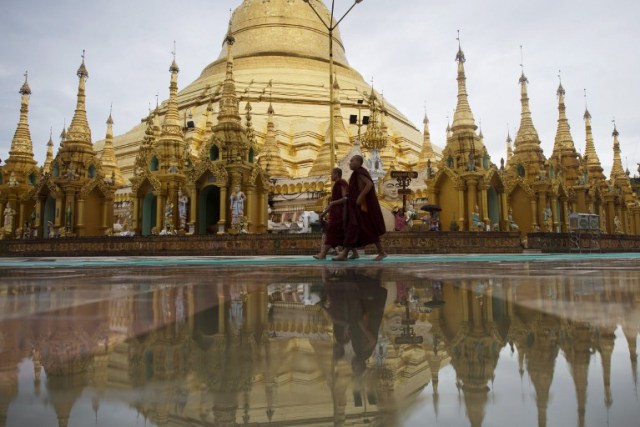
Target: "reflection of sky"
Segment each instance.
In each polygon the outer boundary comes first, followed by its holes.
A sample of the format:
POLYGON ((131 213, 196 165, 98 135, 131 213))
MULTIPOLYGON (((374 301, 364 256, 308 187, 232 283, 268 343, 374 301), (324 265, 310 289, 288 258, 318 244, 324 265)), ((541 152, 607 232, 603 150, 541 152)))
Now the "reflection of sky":
MULTIPOLYGON (((615 333, 616 339, 612 357, 611 384, 613 403, 609 415, 609 424, 607 424, 607 413, 604 401, 604 388, 600 353, 597 352, 591 356, 589 367, 586 412, 585 418, 587 426, 636 426, 640 411, 638 395, 634 391, 627 343, 620 327, 615 333)), ((501 351, 495 373, 495 381, 490 387, 483 425, 495 427, 530 426, 538 425, 535 388, 526 370, 521 380, 518 370, 518 356, 517 349, 513 354, 507 345, 501 351)), ((439 411, 437 417, 434 412, 431 383, 425 388, 418 399, 422 403, 409 412, 404 426, 468 426, 469 422, 465 415, 464 396, 459 400, 456 385, 456 375, 452 366, 448 365, 439 372, 439 411)), ((570 373, 570 368, 561 351, 556 360, 547 413, 547 426, 576 426, 577 412, 577 404, 574 383, 570 373)))
MULTIPOLYGON (((42 371, 39 397, 35 395, 33 376, 33 363, 29 360, 25 360, 19 364, 18 385, 18 396, 12 402, 9 408, 8 415, 7 427, 17 427, 36 426, 41 427, 58 425, 57 418, 53 405, 48 402, 49 398, 46 386, 46 374, 42 371)), ((69 426, 97 426, 95 427, 145 425, 149 427, 156 426, 148 419, 145 424, 143 417, 138 415, 137 411, 114 396, 109 396, 109 391, 101 397, 97 421, 92 405, 93 389, 89 385, 83 389, 81 396, 74 402, 69 421, 69 426)))

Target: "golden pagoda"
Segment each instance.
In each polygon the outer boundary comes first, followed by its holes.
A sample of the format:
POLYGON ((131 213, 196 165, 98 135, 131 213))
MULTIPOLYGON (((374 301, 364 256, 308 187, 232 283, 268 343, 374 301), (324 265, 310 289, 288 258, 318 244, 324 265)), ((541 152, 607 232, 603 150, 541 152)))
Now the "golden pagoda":
POLYGON ((106 179, 100 161, 96 155, 91 139, 91 131, 87 120, 85 86, 89 75, 85 65, 83 51, 82 62, 77 72, 79 80, 76 109, 68 131, 64 131, 64 138, 57 154, 51 164, 51 171, 42 174, 34 190, 36 207, 35 225, 39 236, 88 236, 103 235, 111 230, 113 223, 113 200, 114 188, 111 182, 106 179))
POLYGON ((19 91, 21 98, 20 118, 12 141, 8 159, 0 171, 0 210, 1 218, 0 238, 7 237, 21 237, 25 230, 33 226, 34 221, 31 217, 34 209, 34 203, 30 196, 37 181, 39 172, 33 153, 33 149, 28 120, 29 99, 31 94, 31 90, 28 83, 27 74, 25 72, 25 80, 19 91))
MULTIPOLYGON (((369 87, 360 74, 349 65, 338 28, 333 32, 335 71, 335 87, 329 88, 328 64, 328 33, 310 7, 301 0, 275 0, 265 3, 260 0, 246 0, 232 12, 229 31, 237 38, 234 47, 234 73, 236 89, 244 101, 250 101, 254 112, 253 125, 258 146, 265 146, 270 117, 278 129, 280 157, 288 176, 277 180, 276 192, 286 194, 301 187, 315 190, 317 180, 328 180, 331 167, 329 156, 329 124, 328 109, 331 88, 335 92, 334 109, 336 151, 339 162, 348 153, 357 133, 357 125, 349 123, 349 114, 356 114, 369 87), (268 105, 273 107, 274 114, 268 115, 268 105)), ((192 134, 192 147, 197 158, 200 147, 207 138, 210 100, 219 101, 226 72, 227 44, 224 43, 219 57, 207 66, 198 78, 178 93, 176 100, 180 116, 192 116, 192 127, 187 131, 192 134)), ((410 169, 415 165, 422 146, 420 131, 392 105, 386 105, 386 123, 393 136, 392 145, 402 149, 396 161, 402 169, 410 169)), ((134 176, 134 161, 139 147, 144 138, 145 126, 144 122, 113 140, 116 158, 126 180, 134 176)), ((330 13, 322 1, 312 0, 314 8, 327 21, 330 13)), ((163 102, 158 111, 159 118, 167 113, 168 102, 163 102)))

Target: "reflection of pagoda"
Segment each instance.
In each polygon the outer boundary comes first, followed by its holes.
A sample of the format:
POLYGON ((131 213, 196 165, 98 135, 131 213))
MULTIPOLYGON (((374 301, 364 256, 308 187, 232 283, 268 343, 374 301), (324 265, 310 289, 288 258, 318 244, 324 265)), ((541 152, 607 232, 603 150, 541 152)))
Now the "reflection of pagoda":
POLYGON ((463 393, 469 419, 472 427, 481 426, 483 422, 489 391, 488 383, 493 380, 500 350, 506 344, 506 335, 510 322, 508 314, 507 300, 494 298, 492 287, 485 282, 474 282, 455 288, 447 288, 445 296, 447 303, 442 310, 447 323, 443 327, 448 350, 451 355, 451 362, 456 372, 458 385, 463 393))

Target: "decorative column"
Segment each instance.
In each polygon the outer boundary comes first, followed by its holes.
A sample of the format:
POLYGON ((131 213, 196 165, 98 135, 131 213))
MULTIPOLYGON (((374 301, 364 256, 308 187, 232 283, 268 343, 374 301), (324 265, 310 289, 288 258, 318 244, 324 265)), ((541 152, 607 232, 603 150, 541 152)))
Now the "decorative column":
POLYGON ((63 207, 63 197, 59 197, 55 199, 55 217, 54 224, 56 228, 60 227, 62 225, 63 207))
POLYGON ((483 185, 482 184, 481 189, 482 212, 484 224, 489 226, 489 230, 491 230, 491 222, 488 215, 488 197, 487 193, 488 187, 487 185, 483 185))
POLYGON ((267 195, 265 191, 261 191, 258 197, 258 222, 256 228, 257 233, 266 233, 267 216, 267 212, 266 208, 262 208, 267 206, 267 201, 266 199, 267 195))
POLYGON ((113 200, 106 198, 105 200, 104 198, 102 205, 101 226, 103 233, 109 228, 113 228, 111 227, 113 226, 109 227, 107 223, 108 219, 108 207, 109 205, 113 206, 113 200))
POLYGON ((224 234, 225 232, 226 217, 227 209, 227 188, 225 184, 220 187, 220 218, 218 224, 218 230, 217 234, 224 234))
POLYGON ((559 213, 557 207, 558 203, 558 199, 552 195, 551 200, 552 221, 553 227, 553 231, 558 232, 560 232, 560 226, 561 222, 559 220, 559 213))
POLYGON ((163 229, 164 225, 164 216, 163 218, 164 211, 165 197, 162 192, 158 192, 156 199, 156 223, 155 227, 158 233, 163 229))
POLYGON ((257 221, 257 213, 258 206, 255 199, 256 198, 255 191, 255 185, 248 185, 246 188, 246 201, 245 212, 247 219, 247 232, 256 232, 255 225, 257 221))
POLYGON ((34 222, 34 237, 44 237, 43 234, 43 230, 41 229, 42 225, 41 223, 41 219, 43 216, 42 208, 43 206, 42 200, 39 196, 34 207, 36 214, 34 222))
POLYGON ((140 204, 140 200, 138 196, 134 194, 132 202, 132 221, 131 228, 134 232, 137 235, 141 234, 141 230, 138 228, 139 220, 139 216, 140 210, 139 208, 140 204))
MULTIPOLYGON (((24 203, 19 203, 19 219, 20 220, 16 221, 15 228, 22 228, 27 219, 25 215, 25 213, 26 207, 24 203)), ((21 236, 15 236, 18 237, 23 237, 21 236)))
POLYGON ((504 231, 511 231, 509 226, 508 219, 509 206, 510 206, 508 202, 507 193, 503 190, 500 195, 501 205, 501 210, 502 222, 501 220, 502 225, 501 230, 504 231))
POLYGON ((531 198, 530 201, 530 213, 532 221, 532 231, 540 231, 540 229, 538 219, 537 204, 535 198, 531 198))
POLYGON ((466 215, 467 222, 469 226, 468 226, 467 230, 471 230, 471 226, 473 223, 472 217, 474 210, 475 212, 475 207, 478 203, 477 198, 477 189, 478 181, 473 177, 466 181, 467 185, 467 199, 469 203, 468 208, 466 215))
POLYGON ((458 195, 458 224, 461 231, 465 230, 469 231, 465 228, 465 219, 464 198, 464 194, 465 186, 463 182, 457 187, 458 195))
POLYGON ((568 232, 569 230, 569 216, 568 201, 566 197, 562 197, 561 201, 563 205, 563 222, 561 231, 564 232, 568 232))
POLYGON ((195 234, 196 213, 197 207, 196 198, 197 200, 197 193, 195 185, 189 188, 189 217, 188 228, 189 234, 195 234))
POLYGON ((80 198, 78 198, 77 203, 78 208, 77 221, 77 235, 80 236, 84 235, 84 199, 80 198))

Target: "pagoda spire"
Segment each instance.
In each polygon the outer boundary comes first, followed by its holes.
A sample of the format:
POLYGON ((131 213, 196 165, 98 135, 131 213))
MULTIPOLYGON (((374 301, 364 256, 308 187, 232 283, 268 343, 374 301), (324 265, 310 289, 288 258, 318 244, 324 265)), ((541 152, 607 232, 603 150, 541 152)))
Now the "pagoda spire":
POLYGON ((612 133, 613 139, 613 163, 610 175, 610 178, 615 181, 616 180, 623 180, 628 177, 626 176, 621 160, 621 153, 620 144, 618 138, 619 134, 614 119, 614 128, 612 133))
POLYGON ((28 120, 29 99, 31 94, 31 90, 28 84, 28 72, 24 73, 25 80, 19 91, 21 95, 21 99, 20 118, 12 141, 8 159, 6 163, 9 165, 14 162, 19 162, 27 164, 36 165, 36 162, 33 157, 33 149, 28 120))
POLYGON ((508 134, 506 140, 506 162, 508 163, 511 158, 513 154, 512 145, 511 146, 512 140, 512 139, 510 135, 510 131, 508 129, 508 134))
MULTIPOLYGON (((596 151, 592 131, 591 121, 592 117, 585 102, 585 112, 583 117, 585 122, 586 141, 585 152, 583 160, 589 177, 589 181, 600 181, 605 179, 600 161, 596 151)), ((585 90, 585 101, 586 99, 586 88, 585 90)))
POLYGON ((457 39, 459 45, 459 49, 456 56, 456 61, 458 64, 457 80, 458 84, 457 106, 454 115, 452 129, 455 132, 460 129, 470 129, 475 131, 477 128, 468 100, 468 95, 466 85, 466 78, 464 66, 466 59, 461 47, 459 31, 457 39))
POLYGON ((89 75, 85 65, 85 52, 83 49, 81 64, 77 71, 77 75, 79 79, 77 97, 77 103, 75 112, 65 138, 65 147, 67 142, 74 144, 87 146, 92 148, 91 133, 87 118, 86 109, 86 102, 85 85, 89 75))
POLYGON ((167 111, 164 117, 161 129, 162 136, 166 136, 170 135, 182 138, 182 133, 177 101, 178 85, 177 80, 178 78, 179 68, 176 62, 175 53, 175 41, 174 43, 173 60, 170 66, 169 70, 171 74, 171 77, 169 90, 170 94, 167 106, 167 111))
POLYGON ((273 118, 275 112, 271 103, 269 105, 267 112, 268 116, 267 127, 263 151, 263 153, 260 157, 260 163, 267 175, 272 178, 285 178, 289 176, 279 151, 273 118))
POLYGON ((47 149, 46 158, 44 163, 43 168, 44 173, 47 173, 51 171, 51 166, 53 159, 53 155, 54 143, 52 139, 52 128, 50 131, 50 137, 47 143, 47 149))
POLYGON ((516 152, 523 150, 530 151, 537 151, 542 153, 540 140, 536 129, 533 122, 529 104, 528 89, 528 78, 525 76, 523 63, 521 66, 522 71, 519 80, 521 91, 521 119, 519 128, 517 132, 514 144, 516 152))
POLYGON ((428 160, 434 157, 434 153, 433 148, 430 137, 429 120, 425 110, 423 121, 423 143, 421 153, 420 153, 417 165, 417 169, 420 170, 424 169, 427 166, 428 160))
POLYGON ((107 128, 105 140, 101 158, 102 168, 104 174, 106 178, 113 178, 113 184, 119 187, 124 184, 124 180, 118 166, 113 146, 113 121, 111 112, 111 108, 110 111, 109 116, 106 122, 107 128))
POLYGON ((219 103, 218 123, 230 122, 240 124, 239 103, 236 93, 235 81, 233 74, 233 68, 234 64, 233 57, 233 45, 235 42, 235 38, 229 29, 228 33, 225 40, 227 47, 226 72, 225 79, 223 83, 221 97, 219 103))
POLYGON ((566 114, 565 95, 566 93, 563 87, 560 78, 559 86, 557 90, 559 116, 553 151, 553 155, 561 151, 566 151, 570 150, 575 152, 575 148, 572 137, 570 132, 570 128, 566 114))

